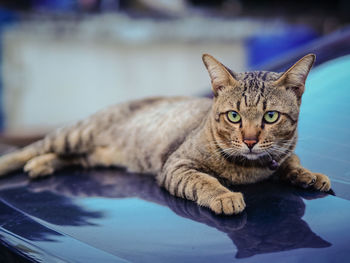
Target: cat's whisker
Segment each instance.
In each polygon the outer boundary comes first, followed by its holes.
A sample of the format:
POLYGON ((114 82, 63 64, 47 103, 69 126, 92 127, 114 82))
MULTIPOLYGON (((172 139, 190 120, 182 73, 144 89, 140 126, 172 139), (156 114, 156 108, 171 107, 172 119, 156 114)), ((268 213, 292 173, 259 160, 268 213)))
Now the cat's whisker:
MULTIPOLYGON (((228 158, 238 153, 238 147, 228 147, 224 144, 231 143, 232 145, 232 141, 226 141, 228 142, 220 141, 212 141, 208 143, 207 146, 211 146, 218 147, 218 149, 216 149, 215 148, 214 153, 220 153, 225 155, 223 156, 229 156, 226 158, 228 158)), ((235 146, 234 144, 233 146, 235 146)))
POLYGON ((282 148, 272 147, 268 150, 271 150, 273 155, 274 153, 276 156, 285 155, 289 153, 290 151, 290 150, 286 148, 282 148))
POLYGON ((273 146, 269 148, 283 153, 289 150, 287 149, 289 148, 278 146, 273 146))
POLYGON ((237 152, 237 150, 236 149, 232 147, 227 148, 221 147, 225 145, 223 145, 220 143, 216 141, 217 142, 211 142, 210 145, 214 146, 218 146, 220 147, 216 149, 212 152, 214 153, 207 158, 209 159, 213 159, 213 157, 215 161, 220 159, 220 157, 224 157, 226 160, 232 156, 233 154, 237 152))

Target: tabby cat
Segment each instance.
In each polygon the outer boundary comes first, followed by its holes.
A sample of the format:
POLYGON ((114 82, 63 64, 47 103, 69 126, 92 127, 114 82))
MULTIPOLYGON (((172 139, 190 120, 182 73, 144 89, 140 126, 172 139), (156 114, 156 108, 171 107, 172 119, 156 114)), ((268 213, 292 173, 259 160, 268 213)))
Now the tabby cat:
POLYGON ((184 97, 162 98, 152 98, 124 103, 107 108, 72 126, 63 128, 20 150, 0 157, 0 176, 23 167, 32 179, 52 174, 55 170, 72 165, 81 165, 85 167, 104 166, 118 166, 125 167, 132 172, 156 174, 157 182, 173 195, 195 201, 199 205, 207 207, 216 213, 230 215, 242 212, 246 208, 242 193, 230 191, 225 185, 254 183, 274 176, 298 186, 311 188, 322 191, 329 191, 330 182, 327 176, 309 171, 301 166, 298 158, 293 152, 296 144, 299 109, 306 79, 315 59, 315 55, 311 54, 305 56, 284 73, 264 72, 234 73, 210 55, 203 54, 203 61, 210 75, 214 99, 184 97))

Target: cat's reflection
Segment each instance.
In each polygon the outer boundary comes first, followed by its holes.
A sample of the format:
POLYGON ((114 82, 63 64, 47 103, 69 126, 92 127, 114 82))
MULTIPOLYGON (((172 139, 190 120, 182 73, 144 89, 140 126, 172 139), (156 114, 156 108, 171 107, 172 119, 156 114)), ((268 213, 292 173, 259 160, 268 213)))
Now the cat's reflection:
POLYGON ((167 204, 173 211, 179 215, 208 225, 214 227, 227 234, 236 246, 238 251, 235 258, 243 258, 252 256, 258 254, 276 252, 301 248, 320 248, 332 246, 332 245, 314 233, 302 218, 305 211, 305 205, 302 199, 312 199, 324 197, 326 194, 318 192, 311 192, 300 190, 276 183, 272 182, 263 182, 263 183, 241 187, 236 187, 232 190, 238 190, 244 193, 245 199, 247 205, 246 209, 241 215, 233 217, 228 217, 216 216, 207 209, 200 207, 194 203, 186 200, 175 199, 168 195, 166 196, 167 204))
MULTIPOLYGON (((236 246, 238 250, 236 257, 240 258, 252 256, 256 254, 268 253, 301 248, 318 248, 331 246, 332 245, 314 233, 302 218, 305 208, 303 198, 307 199, 322 198, 325 194, 309 192, 270 182, 242 187, 238 189, 244 193, 247 208, 241 215, 227 217, 215 215, 207 209, 199 206, 193 202, 172 196, 163 189, 159 188, 151 176, 126 173, 119 170, 94 170, 92 171, 71 171, 69 176, 59 175, 42 180, 30 182, 22 176, 9 179, 0 185, 0 195, 12 188, 25 187, 25 189, 40 194, 44 192, 66 197, 73 196, 95 196, 111 198, 136 197, 167 206, 180 216, 211 226, 227 234, 236 246), (6 189, 1 189, 5 184, 6 189)), ((49 222, 54 220, 49 217, 43 219, 49 222)), ((71 219, 67 217, 67 225, 71 219)), ((29 211, 33 216, 33 211, 29 211)))

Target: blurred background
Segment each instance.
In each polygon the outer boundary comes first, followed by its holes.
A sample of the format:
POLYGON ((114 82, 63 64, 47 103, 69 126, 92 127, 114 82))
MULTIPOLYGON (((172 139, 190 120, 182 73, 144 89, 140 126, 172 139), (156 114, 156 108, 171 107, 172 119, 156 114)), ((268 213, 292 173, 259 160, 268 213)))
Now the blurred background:
MULTIPOLYGON (((350 21, 350 0, 320 1, 230 0, 26 0, 0 1, 0 99, 0 117, 1 141, 23 144, 59 126, 65 125, 86 117, 94 112, 111 104, 148 96, 171 95, 187 95, 196 96, 210 94, 210 80, 200 58, 203 53, 210 53, 236 72, 254 69, 274 69, 270 65, 276 64, 292 54, 305 55, 309 50, 318 53, 317 46, 320 41, 328 41, 341 32, 349 32, 347 25, 350 21)), ((321 53, 321 57, 333 52, 348 53, 336 47, 321 53)), ((349 45, 349 35, 344 45, 349 45)))

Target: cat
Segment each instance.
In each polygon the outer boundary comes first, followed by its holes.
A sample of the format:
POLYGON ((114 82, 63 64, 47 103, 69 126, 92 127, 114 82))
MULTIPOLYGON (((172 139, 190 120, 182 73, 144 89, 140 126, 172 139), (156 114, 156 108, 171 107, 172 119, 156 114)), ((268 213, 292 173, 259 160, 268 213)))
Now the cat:
POLYGON ((61 168, 73 165, 81 165, 85 167, 106 166, 116 166, 125 167, 131 172, 155 174, 158 184, 166 189, 173 195, 194 201, 201 206, 207 207, 215 213, 229 215, 242 213, 246 205, 242 193, 230 191, 226 185, 255 183, 274 176, 298 186, 327 192, 331 186, 329 178, 325 175, 312 172, 302 167, 298 158, 293 152, 297 141, 297 129, 299 110, 307 76, 315 60, 315 55, 309 54, 299 60, 285 72, 279 73, 265 71, 240 73, 233 72, 209 54, 204 54, 202 58, 211 79, 213 99, 205 98, 177 97, 167 98, 159 97, 133 101, 112 106, 95 114, 90 117, 71 126, 62 128, 48 135, 43 139, 15 152, 0 157, 0 176, 23 167, 31 179, 48 175, 61 168))

